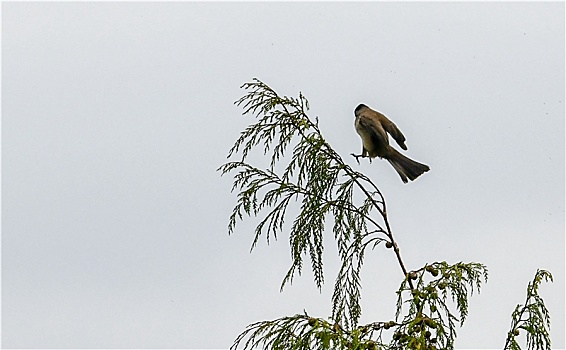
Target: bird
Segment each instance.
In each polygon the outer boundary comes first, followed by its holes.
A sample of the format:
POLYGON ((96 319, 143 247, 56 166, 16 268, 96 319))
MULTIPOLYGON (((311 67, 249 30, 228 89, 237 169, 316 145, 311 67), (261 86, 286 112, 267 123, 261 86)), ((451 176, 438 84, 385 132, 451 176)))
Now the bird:
POLYGON ((405 143, 406 138, 396 125, 383 114, 372 109, 364 104, 360 104, 354 109, 355 119, 355 128, 362 141, 362 154, 358 155, 351 153, 359 163, 359 157, 370 157, 370 163, 372 158, 379 157, 388 161, 400 176, 402 181, 406 183, 410 180, 412 181, 424 173, 430 170, 429 166, 413 160, 403 155, 389 144, 389 139, 387 133, 389 133, 399 146, 404 150, 408 149, 405 143))

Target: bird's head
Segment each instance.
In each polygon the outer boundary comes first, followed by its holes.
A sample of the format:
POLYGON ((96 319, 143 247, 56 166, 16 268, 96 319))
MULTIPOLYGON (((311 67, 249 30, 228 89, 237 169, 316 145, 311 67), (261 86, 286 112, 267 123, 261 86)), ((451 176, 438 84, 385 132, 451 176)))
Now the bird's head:
POLYGON ((355 109, 354 113, 357 118, 358 116, 363 110, 369 108, 364 104, 359 104, 355 109))

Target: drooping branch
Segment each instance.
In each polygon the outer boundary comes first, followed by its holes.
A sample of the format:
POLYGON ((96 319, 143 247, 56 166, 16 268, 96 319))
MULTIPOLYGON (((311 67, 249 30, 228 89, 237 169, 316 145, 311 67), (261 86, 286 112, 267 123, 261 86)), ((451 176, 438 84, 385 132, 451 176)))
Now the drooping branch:
POLYGON ((241 160, 227 163, 219 168, 223 175, 236 170, 233 190, 238 190, 238 201, 230 217, 229 232, 233 232, 237 221, 242 219, 243 215, 256 216, 263 210, 269 210, 256 228, 252 248, 256 245, 261 235, 265 234, 268 241, 283 231, 287 208, 296 201, 300 202, 299 212, 290 228, 289 239, 292 255, 292 264, 282 283, 282 287, 302 271, 304 254, 309 256, 317 287, 321 288, 324 281, 322 264, 324 222, 329 214, 333 219, 333 230, 342 264, 340 272, 336 280, 333 301, 333 317, 346 325, 355 325, 361 313, 359 301, 361 296, 359 277, 365 249, 386 241, 393 247, 404 277, 407 272, 391 230, 387 215, 384 197, 375 184, 365 175, 352 169, 325 140, 318 126, 318 119, 313 120, 306 114, 309 107, 307 99, 301 94, 296 98, 281 96, 261 81, 256 79, 241 86, 248 92, 235 103, 244 109, 244 114, 253 114, 257 121, 246 128, 229 151, 229 157, 240 154, 241 160), (266 155, 270 153, 270 165, 268 169, 261 170, 245 162, 248 156, 258 145, 266 155), (286 160, 286 166, 280 175, 275 172, 275 165, 286 160), (372 214, 376 212, 381 222, 377 221, 372 214), (286 152, 292 146, 291 153, 286 152), (361 202, 357 198, 361 194, 361 202))

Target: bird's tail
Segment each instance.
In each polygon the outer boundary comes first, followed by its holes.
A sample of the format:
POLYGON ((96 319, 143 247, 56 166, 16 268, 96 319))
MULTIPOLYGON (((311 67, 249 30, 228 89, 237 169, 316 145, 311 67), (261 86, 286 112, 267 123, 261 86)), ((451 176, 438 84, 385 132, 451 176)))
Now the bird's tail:
POLYGON ((408 179, 412 181, 424 173, 430 170, 429 166, 415 161, 407 157, 400 153, 395 149, 391 148, 392 152, 389 158, 387 159, 394 168, 398 173, 404 183, 408 183, 408 179))

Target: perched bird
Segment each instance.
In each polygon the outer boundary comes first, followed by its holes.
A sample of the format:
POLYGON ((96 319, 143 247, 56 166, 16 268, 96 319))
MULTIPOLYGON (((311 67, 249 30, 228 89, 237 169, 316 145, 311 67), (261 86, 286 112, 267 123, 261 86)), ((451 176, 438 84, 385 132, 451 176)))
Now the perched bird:
POLYGON ((355 117, 355 128, 362 140, 362 154, 358 155, 352 153, 356 160, 360 157, 370 157, 370 161, 377 156, 388 160, 399 175, 404 183, 408 183, 408 179, 412 181, 425 172, 431 169, 426 165, 412 160, 398 152, 397 150, 390 146, 387 133, 389 133, 397 143, 403 150, 407 150, 405 143, 405 137, 395 124, 384 115, 374 110, 363 104, 359 104, 354 111, 355 117))

